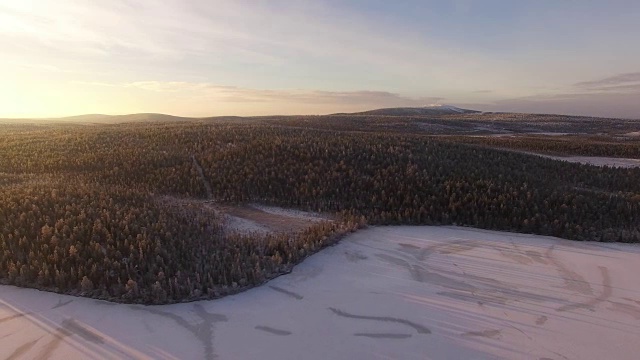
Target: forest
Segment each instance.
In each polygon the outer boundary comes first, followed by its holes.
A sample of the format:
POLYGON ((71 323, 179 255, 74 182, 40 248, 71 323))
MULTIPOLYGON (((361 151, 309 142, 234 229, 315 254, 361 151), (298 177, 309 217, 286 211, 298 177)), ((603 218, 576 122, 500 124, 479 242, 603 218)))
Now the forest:
POLYGON ((548 137, 549 136, 525 135, 499 137, 479 136, 453 136, 448 140, 458 143, 474 144, 487 147, 519 150, 554 155, 574 155, 608 157, 627 158, 640 158, 640 143, 634 140, 607 136, 583 135, 568 135, 548 137))
MULTIPOLYGON (((454 225, 555 236, 572 240, 614 242, 640 242, 640 168, 624 169, 573 164, 493 148, 504 147, 552 151, 559 149, 603 155, 637 157, 637 141, 617 148, 598 138, 591 139, 601 145, 581 150, 579 141, 560 140, 556 142, 530 135, 514 146, 514 139, 439 136, 423 131, 396 131, 403 119, 379 118, 363 131, 355 131, 365 121, 361 116, 342 122, 333 117, 288 117, 219 121, 212 120, 102 125, 49 124, 0 126, 0 283, 121 302, 159 304, 220 297, 247 289, 288 271, 306 257, 363 226, 401 224, 454 225), (323 221, 297 233, 243 234, 225 231, 220 219, 197 206, 169 207, 166 199, 188 199, 226 204, 255 203, 332 214, 336 221, 323 221), (202 166, 202 177, 193 160, 202 166)), ((434 119, 433 125, 444 124, 445 120, 434 119)))

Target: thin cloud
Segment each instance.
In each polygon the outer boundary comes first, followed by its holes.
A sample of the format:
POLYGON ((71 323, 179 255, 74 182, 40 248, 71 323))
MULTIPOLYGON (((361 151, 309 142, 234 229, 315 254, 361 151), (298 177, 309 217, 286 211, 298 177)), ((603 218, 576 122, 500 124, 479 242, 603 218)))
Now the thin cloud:
MULTIPOLYGON (((275 73, 285 70, 284 79, 309 71, 299 64, 313 64, 319 74, 325 71, 324 66, 341 69, 353 81, 364 82, 372 71, 388 79, 420 78, 431 87, 439 86, 464 89, 471 80, 496 85, 511 78, 489 71, 477 72, 476 68, 491 69, 504 68, 505 62, 480 53, 466 53, 463 58, 445 41, 396 28, 390 29, 378 27, 375 21, 319 3, 305 2, 284 8, 268 2, 245 4, 232 1, 167 1, 144 4, 125 2, 103 2, 90 3, 67 0, 50 3, 45 0, 37 0, 33 8, 15 3, 5 17, 14 25, 4 27, 0 24, 0 44, 7 43, 15 56, 38 58, 43 54, 56 54, 60 62, 81 62, 96 68, 131 68, 143 63, 152 65, 139 70, 155 78, 163 69, 184 77, 204 76, 208 78, 221 77, 221 69, 237 71, 249 64, 256 64, 275 73), (461 80, 450 80, 452 72, 461 80), (14 44, 26 44, 20 48, 14 44)), ((297 83, 292 86, 316 86, 297 83)))
POLYGON ((93 86, 132 88, 158 93, 172 93, 172 95, 214 99, 218 101, 241 103, 258 103, 263 102, 305 104, 341 105, 401 106, 420 106, 445 100, 441 97, 409 97, 396 93, 381 91, 364 90, 358 91, 338 91, 306 90, 302 89, 292 90, 259 89, 228 86, 202 82, 198 83, 175 81, 142 81, 123 83, 84 82, 77 81, 77 84, 93 86))
POLYGON ((460 106, 485 111, 558 114, 639 119, 640 119, 640 104, 637 100, 638 93, 590 92, 568 93, 538 95, 507 99, 497 100, 490 103, 480 104, 462 104, 460 106))
POLYGON ((594 91, 611 92, 640 92, 640 82, 636 83, 621 85, 611 86, 597 87, 593 87, 589 89, 594 91))
POLYGON ((593 81, 580 82, 575 84, 576 87, 592 91, 621 91, 625 92, 632 91, 636 91, 640 90, 640 72, 636 72, 632 73, 626 73, 613 76, 593 81))

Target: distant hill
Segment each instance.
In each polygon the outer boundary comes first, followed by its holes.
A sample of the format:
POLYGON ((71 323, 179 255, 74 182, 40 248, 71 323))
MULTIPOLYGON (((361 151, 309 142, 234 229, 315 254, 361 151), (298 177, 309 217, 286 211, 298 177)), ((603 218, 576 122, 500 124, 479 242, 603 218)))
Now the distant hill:
MULTIPOLYGON (((198 118, 196 117, 183 117, 157 113, 138 113, 136 114, 119 115, 89 114, 56 118, 0 118, 0 124, 35 124, 56 123, 79 124, 116 124, 123 123, 164 122, 197 121, 210 121, 231 122, 252 120, 265 120, 277 118, 281 118, 281 116, 244 117, 236 116, 219 116, 198 118)), ((361 112, 332 114, 333 115, 372 115, 395 116, 438 115, 465 114, 480 113, 479 111, 464 109, 449 105, 440 105, 438 104, 421 107, 407 107, 385 108, 361 112)))
POLYGON ((168 115, 156 113, 137 113, 139 114, 116 115, 83 115, 56 119, 62 121, 98 123, 118 123, 141 122, 163 122, 178 121, 193 120, 193 118, 168 115))
POLYGON ((141 122, 161 122, 184 121, 196 120, 198 118, 183 117, 153 113, 137 113, 139 114, 116 115, 90 114, 57 118, 22 118, 0 119, 0 123, 49 123, 53 122, 58 123, 98 124, 136 123, 141 122))
MULTIPOLYGON (((449 105, 441 105, 430 105, 422 107, 407 107, 385 108, 353 113, 349 113, 349 115, 375 115, 398 116, 432 115, 466 114, 469 113, 479 113, 479 111, 464 109, 449 105)), ((348 115, 344 113, 334 115, 348 115)))

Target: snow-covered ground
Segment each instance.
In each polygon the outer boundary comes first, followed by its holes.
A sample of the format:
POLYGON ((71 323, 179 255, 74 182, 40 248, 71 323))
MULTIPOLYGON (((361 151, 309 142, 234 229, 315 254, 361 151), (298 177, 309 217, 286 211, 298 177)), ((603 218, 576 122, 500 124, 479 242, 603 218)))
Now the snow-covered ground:
POLYGON ((530 132, 528 133, 524 133, 524 135, 535 135, 554 136, 560 136, 573 135, 582 134, 580 133, 559 132, 530 132))
POLYGON ((558 160, 572 162, 577 163, 588 164, 598 166, 605 166, 625 168, 640 167, 640 159, 622 158, 602 157, 580 156, 557 156, 539 155, 546 157, 558 160))
POLYGON ((312 222, 317 222, 325 220, 330 220, 330 217, 319 213, 314 212, 310 212, 298 210, 272 206, 268 206, 255 203, 250 205, 250 206, 254 208, 270 214, 305 220, 312 222))
POLYGON ((318 222, 332 220, 331 217, 317 213, 264 205, 258 204, 250 204, 237 206, 225 205, 212 206, 211 208, 224 219, 224 226, 228 231, 237 233, 246 234, 252 233, 257 234, 264 235, 271 232, 297 232, 308 228, 318 222))
POLYGON ((556 160, 599 166, 604 166, 624 168, 629 168, 640 167, 640 159, 607 157, 583 156, 559 156, 543 154, 529 151, 526 151, 503 149, 509 151, 514 151, 526 154, 533 155, 556 160))
POLYGON ((255 289, 219 300, 151 307, 115 304, 6 286, 0 287, 0 358, 55 359, 125 358, 180 359, 598 359, 637 359, 640 352, 640 246, 634 245, 571 242, 554 238, 453 227, 407 227, 372 227, 347 237, 341 243, 307 259, 290 273, 255 289))
POLYGON ((254 221, 240 217, 226 214, 227 215, 223 215, 224 219, 224 227, 232 232, 243 234, 255 234, 264 235, 272 231, 269 228, 254 221))
POLYGON ((468 111, 468 110, 457 107, 452 105, 440 104, 432 104, 424 106, 424 108, 431 108, 443 110, 446 110, 458 113, 464 113, 468 111))

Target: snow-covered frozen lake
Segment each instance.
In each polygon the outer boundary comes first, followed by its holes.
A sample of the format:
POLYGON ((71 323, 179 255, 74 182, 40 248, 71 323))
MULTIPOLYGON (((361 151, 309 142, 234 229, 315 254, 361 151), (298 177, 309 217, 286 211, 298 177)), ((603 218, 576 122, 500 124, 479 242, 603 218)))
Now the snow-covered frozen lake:
POLYGON ((6 286, 0 287, 0 359, 88 359, 99 358, 206 359, 637 359, 640 352, 640 245, 571 242, 549 237, 496 232, 456 227, 375 227, 360 231, 344 239, 341 243, 307 259, 292 272, 255 289, 219 300, 151 307, 117 304, 6 286))

